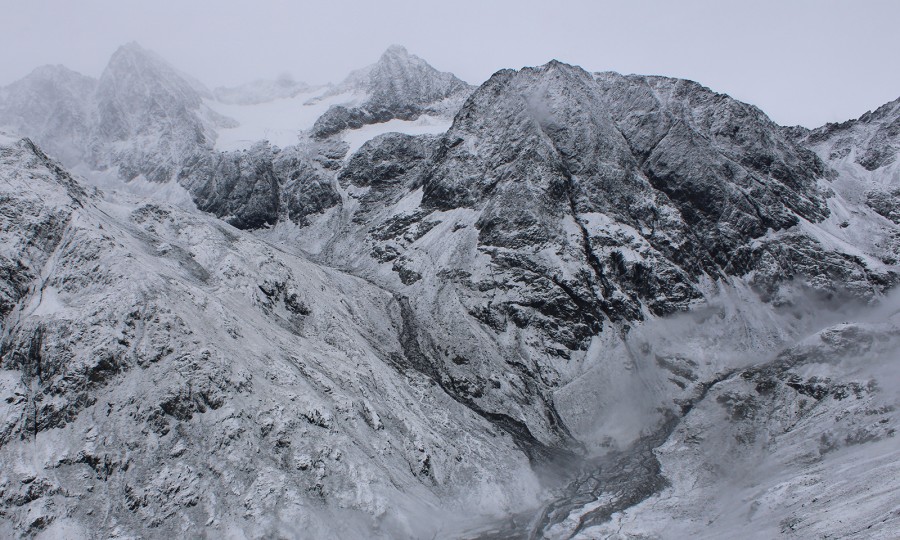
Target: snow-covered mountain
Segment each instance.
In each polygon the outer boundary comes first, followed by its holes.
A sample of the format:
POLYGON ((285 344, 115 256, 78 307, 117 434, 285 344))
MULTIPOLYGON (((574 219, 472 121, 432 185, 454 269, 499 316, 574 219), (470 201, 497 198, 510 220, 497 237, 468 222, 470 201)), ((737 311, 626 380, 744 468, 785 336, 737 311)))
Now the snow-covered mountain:
POLYGON ((141 175, 153 182, 165 182, 171 179, 182 163, 189 157, 212 148, 216 135, 216 126, 229 126, 234 122, 220 116, 204 105, 202 98, 212 96, 203 86, 178 72, 155 54, 133 43, 120 48, 114 53, 99 80, 95 99, 97 110, 94 146, 88 161, 94 168, 119 167, 119 175, 125 180, 141 175))
POLYGON ((895 223, 900 223, 900 161, 897 157, 900 152, 900 98, 863 115, 858 119, 836 124, 828 124, 814 130, 789 128, 789 133, 801 142, 813 149, 840 173, 838 181, 839 187, 848 199, 868 207, 895 223))
POLYGON ((411 121, 424 115, 435 116, 452 116, 473 88, 450 73, 440 72, 419 57, 409 54, 403 46, 393 45, 387 49, 376 63, 351 73, 344 81, 329 91, 324 96, 351 94, 359 96, 350 104, 333 106, 317 120, 311 131, 316 138, 323 138, 369 124, 383 123, 395 119, 411 121))
MULTIPOLYGON (((595 431, 605 412, 620 411, 613 402, 629 373, 634 354, 623 344, 634 324, 690 309, 719 312, 722 325, 742 325, 739 347, 768 349, 806 332, 806 322, 787 315, 812 297, 840 302, 876 298, 898 280, 896 226, 886 226, 874 212, 860 213, 844 228, 843 207, 832 209, 825 164, 816 155, 786 138, 778 127, 756 109, 684 80, 596 75, 554 61, 538 68, 499 72, 471 96, 445 135, 431 138, 385 135, 365 144, 338 173, 344 200, 298 231, 291 225, 264 232, 263 237, 296 244, 325 261, 409 297, 409 312, 433 331, 417 369, 430 374, 455 397, 498 418, 517 419, 507 427, 523 434, 520 442, 526 451, 542 457, 572 446, 572 438, 594 448, 608 442, 595 431), (729 307, 737 298, 745 308, 729 307)), ((704 381, 726 366, 724 359, 704 367, 695 377, 704 381)), ((652 417, 657 406, 627 402, 652 417)), ((673 400, 691 391, 670 383, 673 400)))
POLYGON ((64 171, 28 140, 3 139, 0 148, 2 259, 2 349, 0 439, 1 536, 97 537, 174 534, 205 529, 208 534, 256 536, 420 537, 461 515, 505 511, 533 501, 536 479, 510 437, 493 429, 488 421, 448 397, 428 380, 398 371, 405 333, 416 331, 401 317, 403 300, 362 280, 287 254, 212 217, 145 202, 103 198, 64 171))
POLYGON ((806 142, 827 154, 828 159, 834 161, 850 158, 868 171, 874 171, 897 163, 897 155, 900 150, 900 98, 880 107, 876 110, 867 112, 858 119, 836 124, 831 124, 803 133, 806 142))
POLYGON ((126 180, 140 176, 192 199, 193 211, 130 196, 142 178, 104 193, 87 186, 27 140, 1 140, 0 295, 3 412, 0 423, 0 495, 4 535, 106 536, 192 534, 259 536, 560 538, 817 535, 887 538, 898 525, 895 446, 900 397, 889 382, 896 376, 900 330, 894 286, 900 278, 900 194, 896 194, 898 103, 846 123, 810 130, 777 126, 761 110, 684 79, 589 72, 556 60, 538 67, 499 71, 476 90, 396 46, 337 86, 315 89, 257 83, 214 94, 135 44, 118 50, 98 83, 56 67, 42 70, 0 92, 0 123, 72 152, 89 176, 102 166, 126 180))
POLYGON ((0 89, 0 125, 11 132, 27 134, 65 162, 72 165, 83 158, 92 135, 95 113, 92 98, 96 91, 97 81, 61 66, 41 66, 23 79, 0 89))
POLYGON ((93 170, 115 169, 116 175, 126 181, 141 176, 152 182, 167 182, 186 158, 200 152, 211 151, 218 128, 231 126, 235 122, 207 108, 202 99, 212 95, 200 83, 177 71, 156 55, 133 42, 119 48, 113 55, 98 82, 59 66, 45 66, 0 91, 0 126, 7 126, 12 132, 29 136, 71 166, 82 164, 93 170))

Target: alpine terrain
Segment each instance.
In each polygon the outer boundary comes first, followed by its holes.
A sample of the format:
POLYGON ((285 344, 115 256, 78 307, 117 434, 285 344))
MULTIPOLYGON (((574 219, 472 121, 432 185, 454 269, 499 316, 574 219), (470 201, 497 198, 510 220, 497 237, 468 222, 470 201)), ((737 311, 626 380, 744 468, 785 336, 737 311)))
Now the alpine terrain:
POLYGON ((54 538, 224 537, 229 538, 893 538, 900 527, 900 294, 900 98, 854 120, 813 129, 777 125, 759 109, 688 80, 593 72, 555 60, 541 66, 500 70, 476 88, 396 45, 337 85, 314 86, 286 76, 212 90, 133 42, 115 52, 98 80, 56 65, 41 67, 0 93, 0 537, 54 538))

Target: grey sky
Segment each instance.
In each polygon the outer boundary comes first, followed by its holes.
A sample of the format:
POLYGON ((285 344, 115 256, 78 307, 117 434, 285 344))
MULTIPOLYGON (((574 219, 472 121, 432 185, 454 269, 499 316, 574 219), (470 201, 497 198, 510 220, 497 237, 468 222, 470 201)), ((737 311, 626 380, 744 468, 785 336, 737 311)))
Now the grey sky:
POLYGON ((40 64, 57 63, 96 77, 117 45, 135 40, 212 87, 290 72, 297 79, 315 83, 340 80, 348 71, 373 62, 390 43, 400 43, 441 70, 451 71, 471 83, 481 83, 497 69, 541 64, 554 58, 590 69, 687 77, 760 107, 779 123, 813 126, 854 117, 900 96, 900 0, 745 0, 741 2, 719 0, 595 1, 498 1, 444 0, 433 2, 405 0, 353 1, 220 0, 204 2, 185 0, 0 0, 0 86, 16 80, 40 64))

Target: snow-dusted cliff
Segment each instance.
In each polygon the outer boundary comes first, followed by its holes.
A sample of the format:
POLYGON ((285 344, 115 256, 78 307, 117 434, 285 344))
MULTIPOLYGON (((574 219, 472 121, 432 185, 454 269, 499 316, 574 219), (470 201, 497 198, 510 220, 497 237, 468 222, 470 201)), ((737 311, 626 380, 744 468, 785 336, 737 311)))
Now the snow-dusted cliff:
POLYGON ((288 254, 215 219, 150 203, 109 200, 84 187, 27 140, 0 144, 0 190, 5 204, 2 216, 2 349, 0 438, 2 535, 6 537, 43 533, 60 537, 179 534, 204 529, 211 535, 420 537, 461 516, 506 511, 533 501, 537 481, 511 439, 468 408, 451 400, 426 378, 396 370, 406 333, 415 331, 403 317, 404 302, 367 282, 288 254))
POLYGON ((0 400, 0 530, 4 535, 109 536, 180 534, 341 537, 637 537, 819 535, 886 537, 897 527, 896 465, 898 322, 892 288, 900 278, 900 197, 897 192, 897 102, 853 121, 811 130, 779 127, 758 109, 687 80, 590 72, 556 61, 538 67, 499 71, 476 90, 396 46, 333 88, 259 82, 213 94, 134 43, 117 51, 99 82, 54 66, 0 90, 0 123, 28 135, 112 190, 102 193, 72 175, 29 140, 2 137, 0 171, 0 316, 0 400), (191 199, 180 209, 126 192, 154 192, 191 199))
POLYGON ((376 63, 351 73, 344 81, 329 91, 325 96, 351 93, 361 96, 354 103, 333 106, 317 120, 311 131, 316 138, 323 138, 369 124, 383 123, 393 119, 414 120, 423 115, 440 116, 452 116, 472 90, 470 86, 450 73, 440 72, 419 57, 409 54, 404 47, 395 45, 388 48, 376 63))

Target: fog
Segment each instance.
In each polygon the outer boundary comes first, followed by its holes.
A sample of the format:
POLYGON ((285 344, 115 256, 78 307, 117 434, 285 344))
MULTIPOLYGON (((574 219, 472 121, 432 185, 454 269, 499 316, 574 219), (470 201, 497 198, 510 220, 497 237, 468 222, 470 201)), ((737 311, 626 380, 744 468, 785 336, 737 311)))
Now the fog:
POLYGON ((803 124, 809 127, 856 117, 900 96, 900 71, 894 69, 900 36, 895 27, 900 17, 900 3, 892 0, 857 2, 826 0, 723 2, 709 0, 626 2, 573 1, 554 3, 533 0, 481 2, 471 0, 437 3, 396 0, 380 2, 307 2, 226 0, 212 4, 163 0, 151 2, 101 0, 24 2, 1 0, 4 26, 0 36, 0 85, 9 84, 43 64, 61 64, 96 77, 115 48, 134 39, 212 87, 238 84, 258 78, 274 78, 284 73, 313 84, 338 81, 351 70, 372 63, 389 44, 398 43, 440 68, 478 85, 499 69, 542 64, 554 58, 595 71, 669 75, 692 79, 761 108, 783 125, 803 124))

